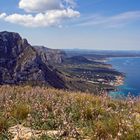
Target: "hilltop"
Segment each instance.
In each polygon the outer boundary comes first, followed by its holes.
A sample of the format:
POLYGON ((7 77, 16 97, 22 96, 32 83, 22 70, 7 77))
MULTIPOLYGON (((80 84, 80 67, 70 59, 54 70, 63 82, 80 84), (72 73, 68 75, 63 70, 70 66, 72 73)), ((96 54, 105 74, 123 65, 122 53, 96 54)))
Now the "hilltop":
POLYGON ((25 86, 23 87, 18 87, 2 86, 0 89, 0 139, 12 140, 16 140, 20 139, 25 140, 37 139, 44 140, 93 140, 102 140, 100 139, 109 140, 136 140, 140 139, 140 104, 139 99, 133 99, 129 96, 127 100, 114 100, 103 94, 99 96, 96 96, 89 93, 75 92, 71 92, 60 90, 36 87, 25 86))

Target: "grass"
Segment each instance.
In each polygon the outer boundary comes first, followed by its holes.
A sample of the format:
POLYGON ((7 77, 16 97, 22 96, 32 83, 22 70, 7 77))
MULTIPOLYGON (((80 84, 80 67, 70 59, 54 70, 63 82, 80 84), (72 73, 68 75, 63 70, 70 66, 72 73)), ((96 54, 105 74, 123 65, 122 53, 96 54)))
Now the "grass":
POLYGON ((56 130, 65 133, 52 137, 46 135, 42 135, 41 139, 43 140, 48 139, 53 140, 57 139, 59 140, 74 138, 80 140, 86 139, 97 140, 115 140, 135 140, 140 139, 140 99, 133 99, 129 97, 127 100, 114 100, 108 97, 105 93, 99 96, 92 95, 88 93, 62 91, 62 90, 49 89, 44 87, 34 87, 26 86, 22 87, 14 86, 16 87, 5 86, 1 86, 0 89, 0 140, 5 138, 10 139, 10 135, 7 129, 18 124, 22 124, 26 127, 29 127, 36 130, 56 130))

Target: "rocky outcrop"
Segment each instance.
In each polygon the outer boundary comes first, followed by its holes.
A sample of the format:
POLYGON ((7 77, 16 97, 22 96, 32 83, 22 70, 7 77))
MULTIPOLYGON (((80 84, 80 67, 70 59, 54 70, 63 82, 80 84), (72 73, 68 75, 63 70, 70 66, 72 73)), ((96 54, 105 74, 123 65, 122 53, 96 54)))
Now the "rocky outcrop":
POLYGON ((34 130, 30 128, 26 127, 25 127, 22 125, 15 125, 17 126, 10 127, 8 132, 12 135, 13 139, 12 137, 12 140, 25 140, 38 139, 43 135, 47 135, 49 137, 53 137, 61 134, 62 132, 57 131, 53 130, 46 131, 44 130, 34 130))
POLYGON ((53 49, 47 48, 43 46, 33 46, 37 52, 38 52, 41 57, 41 58, 43 61, 43 62, 47 63, 45 62, 53 64, 56 63, 62 63, 66 57, 66 53, 64 51, 57 49, 53 49))
POLYGON ((48 56, 44 54, 42 54, 43 52, 36 48, 31 46, 26 39, 22 39, 20 35, 17 33, 9 32, 3 31, 5 32, 0 32, 0 84, 36 84, 38 85, 43 84, 57 88, 66 88, 63 78, 59 72, 51 66, 50 66, 49 62, 52 57, 52 61, 56 59, 60 61, 58 62, 62 62, 58 58, 53 57, 56 56, 51 54, 48 56), (48 57, 47 58, 47 59, 44 58, 48 57))

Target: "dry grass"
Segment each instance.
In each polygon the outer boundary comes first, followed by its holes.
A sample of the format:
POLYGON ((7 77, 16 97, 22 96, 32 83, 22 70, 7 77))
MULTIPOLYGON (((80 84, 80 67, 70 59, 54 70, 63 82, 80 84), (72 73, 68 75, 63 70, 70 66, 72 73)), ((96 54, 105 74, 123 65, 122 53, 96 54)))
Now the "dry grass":
POLYGON ((0 89, 0 139, 11 139, 10 135, 8 132, 8 128, 14 126, 18 124, 22 124, 26 127, 29 127, 36 130, 56 130, 60 132, 60 135, 55 136, 51 138, 44 134, 40 139, 44 140, 48 139, 62 139, 60 140, 74 138, 78 140, 86 138, 93 140, 115 140, 135 140, 140 139, 140 103, 139 99, 135 99, 129 98, 124 101, 119 101, 110 99, 107 95, 96 96, 86 93, 75 93, 59 90, 36 87, 24 86, 26 87, 18 87, 2 86, 0 89), (63 130, 63 136, 62 132, 63 130))

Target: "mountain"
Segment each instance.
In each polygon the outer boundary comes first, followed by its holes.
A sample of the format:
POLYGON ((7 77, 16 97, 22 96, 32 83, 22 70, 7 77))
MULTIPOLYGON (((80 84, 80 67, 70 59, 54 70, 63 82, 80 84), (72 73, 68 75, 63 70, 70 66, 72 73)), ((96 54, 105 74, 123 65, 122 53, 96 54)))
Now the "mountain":
POLYGON ((66 57, 67 57, 65 52, 61 50, 57 49, 52 49, 42 46, 33 46, 39 54, 41 57, 41 59, 44 60, 42 61, 46 63, 46 62, 51 64, 58 63, 62 63, 66 57))
POLYGON ((84 56, 73 56, 69 57, 69 54, 61 50, 47 48, 43 46, 33 46, 29 44, 27 40, 22 38, 18 33, 4 31, 0 33, 0 85, 43 85, 48 87, 52 87, 60 89, 65 89, 79 91, 87 91, 95 93, 102 88, 106 90, 111 90, 115 88, 109 83, 116 83, 118 75, 122 77, 122 74, 110 68, 110 66, 100 62, 93 61, 84 56), (104 81, 101 84, 100 80, 104 81))
MULTIPOLYGON (((54 51, 49 49, 49 53, 51 50, 51 54, 48 56, 43 54, 43 52, 35 47, 31 46, 26 39, 22 39, 20 35, 18 33, 3 31, 5 32, 0 32, 0 84, 34 84, 39 84, 37 85, 43 84, 57 88, 66 88, 65 83, 62 76, 61 75, 54 67, 50 65, 48 61, 53 60, 57 60, 61 61, 57 55, 56 54, 54 58, 53 52, 54 51), (50 59, 45 59, 45 57, 49 58, 50 59)), ((41 48, 44 49, 46 48, 41 48)))

